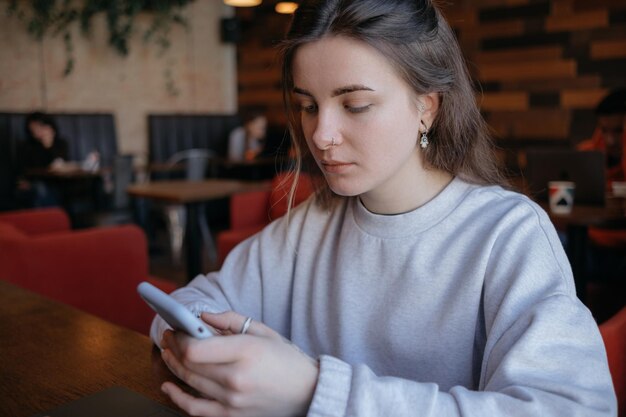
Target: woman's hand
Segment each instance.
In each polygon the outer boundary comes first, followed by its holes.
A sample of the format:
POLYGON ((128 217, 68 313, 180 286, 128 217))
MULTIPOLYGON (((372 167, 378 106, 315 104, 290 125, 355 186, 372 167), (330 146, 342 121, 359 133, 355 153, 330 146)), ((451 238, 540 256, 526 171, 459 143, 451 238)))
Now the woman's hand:
POLYGON ((233 312, 219 314, 203 313, 202 319, 223 334, 202 340, 195 339, 180 332, 165 331, 162 342, 162 357, 172 372, 203 396, 196 397, 185 392, 172 382, 165 382, 161 388, 177 405, 193 416, 238 416, 273 417, 305 415, 312 399, 318 376, 318 363, 270 328, 254 320, 245 335, 239 334, 245 320, 243 316, 233 312))

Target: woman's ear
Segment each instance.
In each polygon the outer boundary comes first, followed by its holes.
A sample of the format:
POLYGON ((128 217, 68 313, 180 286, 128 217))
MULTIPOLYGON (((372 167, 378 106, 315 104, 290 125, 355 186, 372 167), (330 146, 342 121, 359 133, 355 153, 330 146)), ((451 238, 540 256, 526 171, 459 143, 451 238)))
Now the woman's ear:
POLYGON ((433 92, 432 93, 424 94, 417 97, 417 103, 418 109, 421 114, 420 118, 429 129, 432 125, 438 111, 440 102, 440 98, 439 93, 433 92))

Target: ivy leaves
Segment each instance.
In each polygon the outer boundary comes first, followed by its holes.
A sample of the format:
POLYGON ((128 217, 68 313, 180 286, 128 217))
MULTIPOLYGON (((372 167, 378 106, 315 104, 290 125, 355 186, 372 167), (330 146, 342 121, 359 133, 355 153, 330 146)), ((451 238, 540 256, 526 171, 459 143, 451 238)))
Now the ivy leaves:
POLYGON ((65 76, 71 74, 74 68, 73 40, 70 29, 75 24, 79 24, 82 34, 89 38, 93 18, 103 12, 106 16, 109 45, 122 56, 127 56, 130 52, 130 40, 136 32, 136 23, 139 13, 151 15, 151 22, 148 28, 143 34, 143 41, 158 45, 160 56, 171 46, 169 36, 172 25, 176 24, 187 27, 187 23, 180 11, 193 0, 32 0, 28 2, 16 0, 10 0, 7 6, 7 14, 15 16, 25 23, 28 33, 38 40, 49 34, 54 37, 62 34, 66 52, 66 65, 64 71, 65 76))

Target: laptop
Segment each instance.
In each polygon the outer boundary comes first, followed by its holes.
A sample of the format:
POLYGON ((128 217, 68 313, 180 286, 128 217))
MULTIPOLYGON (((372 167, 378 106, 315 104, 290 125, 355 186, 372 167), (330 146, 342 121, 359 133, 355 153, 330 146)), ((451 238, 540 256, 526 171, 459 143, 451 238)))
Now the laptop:
POLYGON ((582 151, 566 149, 535 150, 527 150, 527 165, 525 171, 525 177, 530 195, 538 201, 548 201, 548 181, 571 181, 575 183, 574 204, 595 205, 604 205, 606 183, 605 178, 605 157, 602 151, 582 151))
POLYGON ((140 394, 120 386, 115 386, 76 400, 49 411, 33 416, 34 417, 184 417, 184 414, 176 412, 140 394))

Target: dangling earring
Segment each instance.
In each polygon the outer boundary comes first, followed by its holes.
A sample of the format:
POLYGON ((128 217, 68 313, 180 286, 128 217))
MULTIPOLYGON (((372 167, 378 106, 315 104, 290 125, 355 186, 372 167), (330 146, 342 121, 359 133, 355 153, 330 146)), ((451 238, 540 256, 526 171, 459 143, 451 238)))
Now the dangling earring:
POLYGON ((425 130, 423 131, 419 142, 420 146, 422 149, 426 149, 427 148, 429 144, 429 140, 427 135, 428 131, 428 130, 424 124, 425 128, 425 130))

